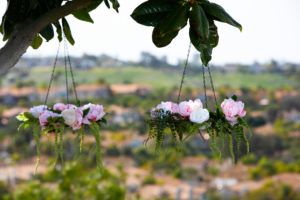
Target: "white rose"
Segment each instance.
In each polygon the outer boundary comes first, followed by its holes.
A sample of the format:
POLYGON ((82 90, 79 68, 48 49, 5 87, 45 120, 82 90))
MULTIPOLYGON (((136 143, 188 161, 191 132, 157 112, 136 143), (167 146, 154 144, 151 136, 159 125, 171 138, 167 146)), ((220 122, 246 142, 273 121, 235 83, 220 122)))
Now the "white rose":
POLYGON ((203 108, 203 105, 200 99, 197 99, 193 101, 191 100, 189 100, 189 104, 190 104, 192 110, 196 110, 200 108, 203 108))
POLYGON ((200 124, 208 120, 209 118, 209 113, 207 109, 205 109, 199 108, 191 112, 190 117, 190 121, 195 123, 199 123, 200 124))
POLYGON ((35 118, 39 118, 40 114, 47 109, 47 106, 45 105, 38 105, 40 106, 35 106, 29 109, 31 110, 29 111, 35 118))
POLYGON ((72 126, 76 121, 76 113, 75 109, 71 108, 72 109, 65 109, 64 112, 63 110, 61 114, 64 119, 65 123, 66 124, 70 126, 72 126))

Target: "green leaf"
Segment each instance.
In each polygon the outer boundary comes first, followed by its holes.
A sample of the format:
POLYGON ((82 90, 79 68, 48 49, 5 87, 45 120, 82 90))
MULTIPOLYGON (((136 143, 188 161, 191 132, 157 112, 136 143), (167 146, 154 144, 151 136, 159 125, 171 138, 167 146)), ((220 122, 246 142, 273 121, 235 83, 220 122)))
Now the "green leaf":
POLYGON ((171 43, 172 40, 177 36, 179 31, 187 24, 188 16, 188 6, 181 6, 176 9, 167 15, 154 29, 152 35, 152 40, 154 44, 158 47, 162 47, 166 46, 171 43))
POLYGON ((227 13, 224 8, 217 4, 208 2, 204 2, 201 4, 205 12, 206 13, 211 16, 213 17, 213 19, 218 21, 226 23, 240 29, 241 32, 242 30, 242 26, 227 13))
POLYGON ((155 45, 160 48, 163 47, 164 47, 170 44, 175 37, 177 36, 179 31, 176 31, 172 32, 162 35, 160 33, 159 29, 156 27, 155 27, 152 34, 152 40, 155 45))
POLYGON ((96 143, 96 160, 98 169, 101 171, 103 170, 102 157, 101 147, 101 143, 100 128, 98 124, 94 122, 92 122, 90 126, 92 132, 94 136, 96 143))
POLYGON ((40 34, 47 42, 51 40, 54 36, 54 33, 53 28, 51 24, 47 25, 40 33, 40 34))
POLYGON ((110 10, 110 5, 108 0, 104 0, 104 2, 108 9, 109 8, 110 10))
POLYGON ((189 8, 187 5, 183 5, 178 7, 166 16, 155 28, 159 28, 158 29, 161 35, 167 34, 168 33, 175 32, 180 30, 186 26, 188 18, 188 14, 189 8))
POLYGON ((135 9, 131 15, 132 18, 137 22, 143 25, 150 26, 155 26, 173 10, 174 10, 175 6, 169 2, 168 1, 160 0, 150 0, 141 4, 136 8, 135 9))
POLYGON ((59 22, 60 21, 57 21, 53 23, 56 28, 57 37, 60 42, 62 41, 62 28, 59 22))
POLYGON ((65 35, 67 40, 68 40, 71 45, 74 45, 75 43, 75 42, 72 35, 70 27, 66 19, 64 18, 62 18, 62 21, 63 31, 65 35))
POLYGON ((212 49, 208 42, 209 41, 205 41, 200 37, 198 37, 194 30, 190 28, 189 33, 190 39, 193 45, 201 54, 201 60, 203 64, 203 65, 207 66, 212 57, 211 58, 212 53, 212 49))
POLYGON ((24 122, 29 120, 28 119, 26 115, 24 114, 26 113, 22 113, 16 116, 17 120, 24 122))
POLYGON ((189 22, 190 26, 198 36, 200 36, 206 39, 208 39, 209 35, 209 23, 205 13, 202 8, 199 4, 195 4, 192 8, 190 12, 189 22))
POLYGON ((38 34, 33 40, 31 46, 33 49, 38 49, 41 45, 43 41, 43 40, 38 34))
POLYGON ((116 0, 110 0, 111 4, 112 2, 113 8, 113 9, 117 11, 118 13, 119 11, 118 10, 120 6, 119 2, 116 0))
POLYGON ((213 20, 209 20, 209 42, 212 48, 216 47, 218 45, 219 39, 218 31, 217 27, 214 22, 213 20))
POLYGON ((80 20, 92 23, 94 23, 94 22, 90 15, 89 16, 89 11, 86 9, 82 9, 84 10, 80 10, 73 13, 72 15, 76 18, 80 20))

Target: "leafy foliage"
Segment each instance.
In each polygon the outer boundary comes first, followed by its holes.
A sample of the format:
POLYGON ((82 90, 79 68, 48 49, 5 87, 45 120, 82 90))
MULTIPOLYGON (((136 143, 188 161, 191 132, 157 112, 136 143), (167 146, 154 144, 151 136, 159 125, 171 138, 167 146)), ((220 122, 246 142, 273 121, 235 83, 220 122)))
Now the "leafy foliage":
POLYGON ((164 140, 166 135, 170 135, 171 137, 172 142, 175 148, 179 147, 181 142, 182 142, 187 138, 196 133, 199 132, 200 129, 205 126, 205 123, 199 124, 191 122, 188 118, 183 117, 178 114, 171 114, 170 112, 166 112, 162 110, 157 110, 153 113, 156 117, 152 117, 149 121, 150 129, 147 141, 151 139, 155 139, 155 149, 158 150, 162 147, 164 140), (183 136, 186 135, 186 137, 183 136))
MULTIPOLYGON (((0 31, 3 35, 3 41, 10 39, 13 33, 20 25, 37 20, 46 13, 52 10, 63 6, 71 2, 67 1, 59 0, 46 0, 48 1, 40 0, 14 0, 12 1, 7 1, 8 5, 5 13, 2 18, 2 21, 0 27, 0 31)), ((47 42, 53 39, 54 35, 54 28, 56 28, 56 32, 58 36, 58 40, 61 41, 62 39, 62 30, 66 37, 69 42, 73 45, 75 42, 72 36, 70 27, 66 19, 62 17, 62 20, 58 20, 53 22, 49 24, 37 34, 33 41, 32 46, 35 49, 39 48, 43 41, 41 37, 43 37, 47 42)), ((104 0, 93 0, 88 7, 81 10, 77 10, 72 13, 74 17, 80 20, 93 23, 93 20, 89 14, 93 10, 97 8, 104 0)), ((109 9, 111 3, 114 10, 118 11, 119 5, 118 0, 110 0, 109 2, 105 0, 105 3, 109 9)))
POLYGON ((191 0, 187 1, 175 0, 148 0, 137 7, 133 12, 131 16, 136 22, 146 26, 153 26, 152 41, 158 47, 164 47, 170 44, 174 38, 178 35, 179 31, 185 27, 188 21, 190 26, 189 30, 190 40, 193 45, 201 54, 202 63, 207 66, 212 57, 212 49, 217 46, 219 38, 217 28, 214 21, 218 21, 226 23, 242 30, 242 26, 229 15, 220 5, 204 0, 191 0))
MULTIPOLYGON (((31 129, 33 133, 34 138, 36 145, 37 158, 36 163, 36 171, 39 165, 40 157, 40 140, 42 135, 54 135, 54 151, 56 156, 54 166, 60 158, 62 164, 64 160, 63 157, 64 153, 63 142, 64 144, 63 138, 66 128, 70 128, 64 122, 64 120, 62 116, 56 117, 50 117, 47 119, 48 123, 45 127, 41 127, 40 124, 39 119, 34 117, 30 112, 25 112, 18 115, 17 119, 22 122, 17 130, 21 131, 23 129, 31 129)), ((84 125, 77 131, 79 139, 80 139, 79 152, 82 152, 82 148, 84 137, 85 131, 91 131, 95 138, 96 144, 96 156, 97 166, 101 171, 102 169, 101 142, 101 138, 99 134, 101 125, 107 121, 103 118, 98 121, 93 122, 89 125, 84 125)), ((83 117, 88 114, 88 109, 83 112, 84 113, 83 117)), ((59 113, 61 111, 54 111, 59 113)))
MULTIPOLYGON (((235 163, 240 155, 242 144, 246 145, 245 146, 245 151, 249 154, 250 148, 248 139, 245 134, 245 129, 250 129, 247 123, 242 117, 236 116, 238 120, 234 123, 230 122, 226 117, 222 109, 218 106, 214 112, 212 111, 209 112, 209 120, 201 123, 195 123, 188 118, 183 116, 176 112, 172 112, 161 109, 153 109, 151 112, 151 118, 149 122, 150 128, 149 135, 147 140, 151 139, 155 140, 155 148, 156 150, 160 149, 163 145, 166 135, 170 135, 172 145, 176 148, 180 147, 181 143, 191 136, 198 133, 200 134, 203 139, 202 131, 206 131, 209 136, 210 142, 210 146, 214 153, 219 155, 219 158, 222 155, 221 152, 227 150, 235 163), (221 142, 221 148, 219 142, 221 142)), ((233 96, 232 99, 237 100, 237 96, 233 96)))

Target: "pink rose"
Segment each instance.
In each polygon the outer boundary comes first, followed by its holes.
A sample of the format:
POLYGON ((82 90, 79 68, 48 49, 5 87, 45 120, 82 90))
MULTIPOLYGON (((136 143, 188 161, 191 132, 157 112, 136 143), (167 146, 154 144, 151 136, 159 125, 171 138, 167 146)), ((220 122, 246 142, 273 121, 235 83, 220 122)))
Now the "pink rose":
POLYGON ((179 108, 178 104, 168 101, 169 102, 162 102, 158 105, 156 106, 156 110, 160 110, 160 109, 164 111, 165 112, 177 113, 179 112, 179 108))
POLYGON ((72 104, 57 103, 55 105, 54 103, 53 110, 62 111, 69 108, 76 108, 76 106, 72 104))
POLYGON ((59 117, 60 115, 51 111, 47 110, 45 110, 40 114, 39 118, 39 122, 41 126, 41 127, 45 127, 48 123, 48 118, 51 117, 59 117))
POLYGON ((104 109, 102 105, 88 104, 84 106, 83 106, 82 110, 90 109, 89 110, 89 111, 85 117, 83 119, 83 123, 86 124, 90 124, 91 121, 95 122, 103 118, 103 117, 106 113, 105 114, 104 109))
POLYGON ((40 118, 39 117, 41 114, 42 113, 46 110, 47 110, 47 106, 45 105, 38 105, 40 106, 35 106, 31 108, 30 108, 29 112, 36 118, 40 118))
POLYGON ((81 109, 74 106, 71 106, 71 108, 68 108, 62 111, 62 116, 64 119, 66 125, 70 126, 73 130, 77 130, 81 128, 82 123, 83 119, 83 113, 81 109))
POLYGON ((225 115, 226 119, 233 125, 235 125, 237 122, 238 117, 243 117, 246 115, 246 111, 244 109, 244 103, 240 101, 236 101, 230 98, 231 99, 225 99, 221 104, 221 106, 222 110, 225 115))
POLYGON ((202 110, 203 106, 202 103, 200 99, 196 99, 195 101, 190 100, 188 101, 184 101, 179 104, 179 114, 183 116, 184 117, 188 117, 193 111, 201 108, 202 110))

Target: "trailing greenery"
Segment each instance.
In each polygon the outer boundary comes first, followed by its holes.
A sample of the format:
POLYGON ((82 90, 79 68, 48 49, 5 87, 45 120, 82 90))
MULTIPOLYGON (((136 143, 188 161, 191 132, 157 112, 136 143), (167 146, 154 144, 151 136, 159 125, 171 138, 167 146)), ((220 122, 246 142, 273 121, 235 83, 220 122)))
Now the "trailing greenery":
MULTIPOLYGON (((66 128, 71 128, 65 124, 63 116, 59 116, 51 117, 47 118, 47 125, 44 127, 40 126, 39 118, 34 117, 30 112, 25 112, 18 115, 17 119, 22 122, 18 129, 19 131, 27 129, 31 129, 33 133, 34 138, 36 145, 36 151, 37 155, 36 164, 36 171, 40 161, 40 140, 43 135, 54 135, 54 150, 55 154, 54 165, 56 165, 57 161, 60 159, 62 165, 64 161, 64 151, 63 142, 64 144, 63 138, 65 134, 66 128)), ((82 124, 81 128, 77 131, 79 139, 79 152, 82 152, 82 146, 84 141, 84 135, 86 131, 91 131, 95 138, 96 148, 96 156, 97 166, 101 171, 102 169, 101 142, 101 138, 99 132, 100 132, 100 128, 106 121, 103 117, 97 121, 91 122, 91 124, 82 124)), ((89 109, 88 111, 83 112, 83 118, 89 113, 89 109)), ((74 130, 71 131, 75 132, 74 130)))

